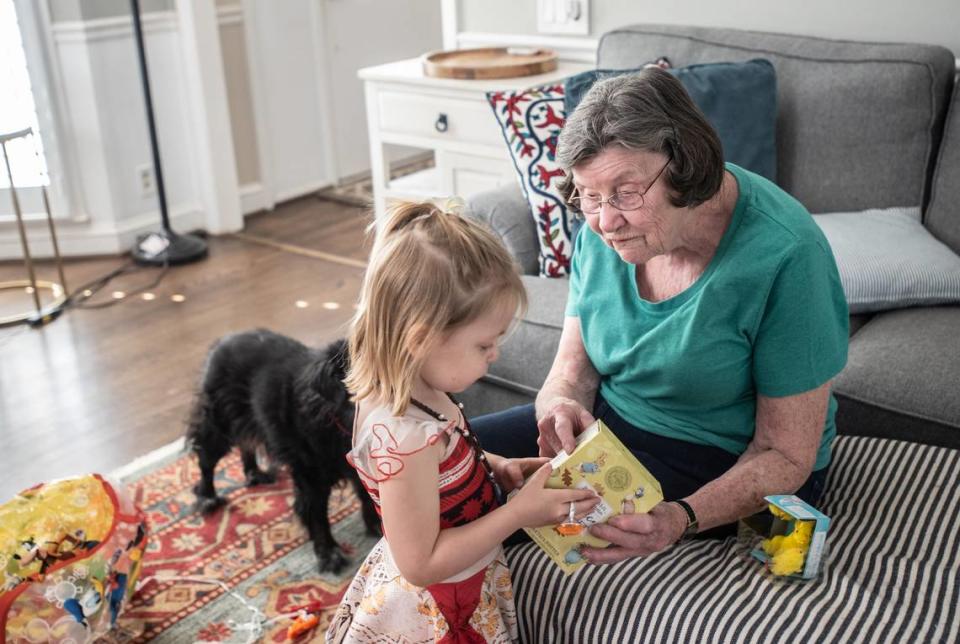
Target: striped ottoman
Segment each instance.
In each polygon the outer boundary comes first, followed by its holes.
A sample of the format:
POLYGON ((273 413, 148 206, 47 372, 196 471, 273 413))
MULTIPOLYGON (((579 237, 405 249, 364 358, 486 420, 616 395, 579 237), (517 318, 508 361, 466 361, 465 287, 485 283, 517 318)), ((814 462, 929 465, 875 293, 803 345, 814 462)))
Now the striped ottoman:
POLYGON ((806 582, 770 577, 737 539, 693 541, 647 558, 626 561, 610 566, 585 566, 566 578, 532 542, 508 550, 516 594, 522 641, 531 643, 658 642, 960 642, 960 451, 906 442, 841 435, 834 444, 834 458, 821 508, 831 519, 825 572, 819 580, 806 582))

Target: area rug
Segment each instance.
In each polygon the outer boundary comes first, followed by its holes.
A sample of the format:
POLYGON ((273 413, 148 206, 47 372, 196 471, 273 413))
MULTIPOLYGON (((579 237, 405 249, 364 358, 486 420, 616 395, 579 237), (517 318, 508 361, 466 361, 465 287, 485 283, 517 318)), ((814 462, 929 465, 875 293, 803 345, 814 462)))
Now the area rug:
POLYGON ((283 472, 275 484, 245 488, 239 453, 234 452, 218 464, 216 479, 217 490, 229 500, 223 508, 207 518, 192 512, 193 486, 200 476, 194 458, 180 448, 119 473, 148 517, 149 539, 137 592, 119 620, 116 640, 128 642, 284 642, 291 619, 285 616, 304 606, 326 606, 316 631, 298 641, 323 641, 323 629, 363 558, 377 540, 365 533, 357 498, 346 488, 335 490, 329 505, 334 537, 346 547, 351 565, 340 574, 319 574, 311 545, 292 511, 293 496, 291 479, 283 472))

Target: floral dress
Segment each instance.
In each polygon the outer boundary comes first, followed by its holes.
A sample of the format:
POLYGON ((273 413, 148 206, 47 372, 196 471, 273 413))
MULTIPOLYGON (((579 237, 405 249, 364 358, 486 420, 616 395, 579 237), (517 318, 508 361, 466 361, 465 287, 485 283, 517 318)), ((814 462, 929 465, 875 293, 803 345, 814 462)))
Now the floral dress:
MULTIPOLYGON (((516 641, 518 636, 511 578, 501 547, 494 549, 469 568, 442 582, 420 588, 405 580, 395 564, 386 537, 378 542, 364 561, 331 620, 326 636, 328 642, 375 643, 434 643, 450 644, 516 641)), ((439 471, 440 529, 466 524, 498 507, 496 488, 475 438, 461 414, 461 425, 424 407, 426 418, 419 418, 420 411, 411 407, 406 416, 396 417, 386 407, 372 410, 354 434, 354 446, 347 458, 356 470, 380 513, 379 484, 404 470, 404 458, 446 438, 447 444, 439 471)))

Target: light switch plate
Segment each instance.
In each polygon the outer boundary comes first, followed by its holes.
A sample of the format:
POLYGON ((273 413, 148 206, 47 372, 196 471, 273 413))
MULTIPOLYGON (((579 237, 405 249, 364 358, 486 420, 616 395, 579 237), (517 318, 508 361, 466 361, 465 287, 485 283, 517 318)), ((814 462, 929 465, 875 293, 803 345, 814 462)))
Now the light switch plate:
POLYGON ((538 32, 545 33, 575 35, 589 35, 589 0, 537 0, 538 32))

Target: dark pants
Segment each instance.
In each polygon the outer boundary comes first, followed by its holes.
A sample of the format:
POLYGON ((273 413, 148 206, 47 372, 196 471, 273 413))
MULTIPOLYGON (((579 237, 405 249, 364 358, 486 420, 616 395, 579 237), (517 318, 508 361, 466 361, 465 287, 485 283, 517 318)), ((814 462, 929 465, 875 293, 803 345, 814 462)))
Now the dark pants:
MULTIPOLYGON (((732 468, 739 456, 718 448, 700 445, 660 436, 635 427, 619 416, 601 396, 597 395, 593 416, 601 419, 661 484, 665 500, 683 499, 732 468)), ((471 428, 477 433, 484 450, 510 458, 534 456, 538 454, 537 438, 538 434, 534 406, 530 404, 471 419, 471 428)), ((828 467, 812 473, 804 484, 795 494, 812 505, 817 505, 823 491, 828 467)), ((735 523, 700 533, 705 537, 727 536, 735 531, 735 523)))

